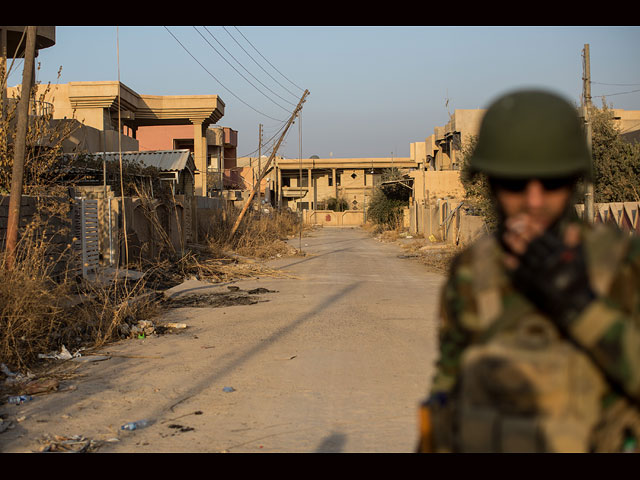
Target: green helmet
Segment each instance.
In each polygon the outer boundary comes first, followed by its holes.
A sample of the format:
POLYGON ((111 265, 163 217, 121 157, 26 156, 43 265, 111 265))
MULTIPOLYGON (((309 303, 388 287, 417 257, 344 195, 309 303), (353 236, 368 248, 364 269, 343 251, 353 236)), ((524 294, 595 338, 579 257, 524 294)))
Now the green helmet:
POLYGON ((569 102, 555 94, 540 90, 523 90, 510 93, 498 99, 488 108, 481 125, 477 144, 470 160, 470 172, 482 172, 491 177, 508 178, 539 178, 581 176, 589 177, 591 172, 591 157, 586 141, 582 123, 575 108, 569 102))

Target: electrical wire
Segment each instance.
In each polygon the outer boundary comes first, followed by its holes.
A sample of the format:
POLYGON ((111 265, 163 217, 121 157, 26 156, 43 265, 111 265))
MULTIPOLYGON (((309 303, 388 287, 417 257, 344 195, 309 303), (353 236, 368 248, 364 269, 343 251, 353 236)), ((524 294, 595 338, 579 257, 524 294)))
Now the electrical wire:
POLYGON ((631 91, 615 93, 604 95, 592 95, 592 97, 599 98, 601 98, 613 96, 626 94, 640 92, 640 89, 636 89, 631 91))
POLYGON ((193 28, 218 55, 227 63, 248 83, 252 86, 260 93, 277 106, 286 111, 289 111, 284 107, 283 107, 276 102, 271 98, 259 89, 252 83, 241 73, 212 45, 202 34, 195 26, 193 28))
MULTIPOLYGON (((267 140, 267 141, 262 143, 262 147, 266 147, 265 150, 268 151, 269 149, 269 143, 273 147, 275 143, 276 137, 278 137, 280 133, 284 129, 285 125, 284 122, 279 128, 274 134, 274 135, 267 140)), ((240 157, 246 157, 250 156, 258 151, 258 147, 255 150, 245 155, 241 155, 240 157)), ((263 128, 263 132, 264 134, 264 130, 263 128)))
POLYGON ((274 118, 256 109, 252 106, 247 103, 236 95, 211 73, 175 36, 165 25, 164 27, 168 32, 185 51, 217 82, 228 92, 234 97, 242 103, 257 113, 273 120, 280 122, 285 122, 286 120, 274 118))
POLYGON ((268 72, 257 62, 237 40, 223 25, 222 27, 225 31, 234 41, 251 59, 257 66, 261 69, 273 80, 281 87, 285 90, 294 97, 297 96, 283 85, 268 72))
POLYGON ((238 32, 265 61, 284 78, 290 83, 294 86, 302 91, 304 90, 291 81, 266 59, 256 48, 242 33, 238 28, 234 26, 234 27, 238 32))
POLYGON ((239 61, 234 57, 232 53, 228 51, 216 37, 204 26, 203 27, 209 34, 225 51, 232 58, 250 75, 259 83, 269 91, 282 100, 287 103, 295 107, 297 105, 285 99, 272 90, 266 85, 263 83, 256 77, 239 61))
POLYGON ((609 83, 593 82, 593 81, 590 83, 594 84, 612 86, 639 86, 640 84, 640 83, 624 84, 609 83))

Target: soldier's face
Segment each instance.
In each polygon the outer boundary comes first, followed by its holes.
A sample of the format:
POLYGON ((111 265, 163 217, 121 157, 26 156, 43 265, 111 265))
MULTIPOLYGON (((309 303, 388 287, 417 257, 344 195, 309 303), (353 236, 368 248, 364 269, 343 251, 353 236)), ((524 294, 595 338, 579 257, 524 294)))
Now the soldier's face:
POLYGON ((534 180, 522 181, 516 188, 511 184, 496 184, 494 189, 497 200, 507 220, 519 217, 526 217, 539 228, 546 229, 564 213, 572 194, 572 188, 571 184, 534 180))

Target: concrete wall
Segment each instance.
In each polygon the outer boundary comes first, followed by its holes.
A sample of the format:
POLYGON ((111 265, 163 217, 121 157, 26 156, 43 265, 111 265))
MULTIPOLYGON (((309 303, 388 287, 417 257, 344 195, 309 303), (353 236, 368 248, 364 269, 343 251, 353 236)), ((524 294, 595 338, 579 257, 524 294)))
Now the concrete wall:
MULTIPOLYGON (((593 221, 596 223, 610 223, 616 225, 622 229, 636 234, 640 234, 640 202, 613 202, 609 203, 594 203, 594 217, 593 221)), ((583 218, 584 204, 577 204, 575 207, 577 214, 583 218)))
POLYGON ((483 219, 477 216, 467 215, 461 207, 462 199, 442 199, 426 204, 414 202, 408 208, 409 226, 409 232, 413 234, 420 234, 427 238, 432 235, 437 241, 451 243, 457 245, 466 245, 485 232, 486 228, 483 219))
POLYGON ((427 171, 419 170, 408 173, 414 180, 414 184, 413 193, 415 201, 420 202, 428 198, 431 200, 439 198, 458 198, 463 197, 465 193, 464 188, 460 180, 460 171, 456 170, 427 171))
POLYGON ((620 133, 623 135, 632 137, 637 135, 640 130, 640 111, 636 110, 631 111, 627 111, 620 109, 612 109, 616 125, 620 129, 620 133))
MULTIPOLYGON (((22 196, 21 200, 18 239, 18 246, 27 233, 31 234, 33 239, 42 239, 45 246, 45 255, 51 263, 51 275, 65 274, 66 262, 74 262, 72 245, 74 239, 72 217, 73 212, 70 208, 68 217, 45 216, 40 208, 43 202, 69 202, 65 199, 43 198, 28 196, 22 196), (39 211, 42 216, 40 218, 36 215, 39 211)), ((0 250, 4 252, 6 245, 9 205, 9 196, 0 196, 0 250)))
POLYGON ((303 212, 303 220, 306 224, 328 226, 361 226, 364 222, 364 210, 352 210, 341 212, 335 212, 331 210, 318 210, 314 211, 305 209, 303 212))

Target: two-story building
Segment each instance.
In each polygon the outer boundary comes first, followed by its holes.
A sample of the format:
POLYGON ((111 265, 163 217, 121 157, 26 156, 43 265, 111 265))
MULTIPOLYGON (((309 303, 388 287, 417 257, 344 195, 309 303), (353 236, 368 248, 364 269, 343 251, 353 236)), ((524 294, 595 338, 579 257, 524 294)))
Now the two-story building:
MULTIPOLYGON (((66 152, 89 152, 139 151, 140 147, 139 133, 148 146, 158 137, 151 129, 161 129, 170 127, 181 127, 180 139, 191 143, 187 145, 179 142, 161 150, 188 148, 192 150, 197 171, 195 183, 195 195, 207 196, 208 173, 212 155, 216 160, 214 165, 219 165, 217 158, 224 158, 223 136, 210 131, 209 127, 216 124, 224 115, 225 104, 218 95, 194 95, 160 96, 139 94, 121 82, 113 81, 96 81, 92 82, 73 82, 55 85, 38 85, 36 95, 53 106, 52 123, 70 123, 72 133, 63 145, 66 152)), ((18 93, 21 86, 6 89, 9 97, 18 93)), ((173 143, 174 138, 167 138, 168 143, 173 143)))

